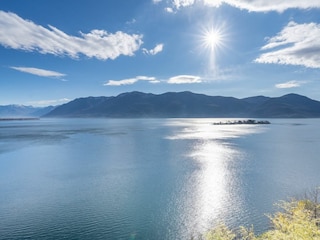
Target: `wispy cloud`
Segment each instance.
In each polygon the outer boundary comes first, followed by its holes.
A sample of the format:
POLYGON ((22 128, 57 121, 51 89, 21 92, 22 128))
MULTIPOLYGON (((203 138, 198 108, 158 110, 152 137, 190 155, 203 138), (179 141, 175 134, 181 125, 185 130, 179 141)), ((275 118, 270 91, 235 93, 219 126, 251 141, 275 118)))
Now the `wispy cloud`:
POLYGON ((201 78, 199 76, 185 75, 179 75, 177 76, 171 77, 167 82, 167 83, 172 84, 185 84, 200 83, 202 82, 201 78))
POLYGON ((29 67, 16 67, 12 66, 10 68, 18 71, 35 75, 43 77, 50 77, 57 78, 61 78, 67 75, 59 72, 42 69, 29 67))
POLYGON ((165 11, 169 13, 174 13, 174 12, 173 8, 169 7, 167 7, 166 6, 165 11))
POLYGON ((154 48, 149 50, 145 48, 142 49, 142 51, 146 54, 151 55, 155 55, 163 51, 164 44, 157 44, 154 48))
POLYGON ((197 1, 195 0, 173 0, 173 5, 178 9, 181 7, 186 7, 192 5, 197 1))
POLYGON ((126 22, 126 24, 130 25, 136 23, 138 21, 134 18, 131 20, 126 22))
POLYGON ((121 55, 130 56, 134 55, 134 52, 138 50, 142 44, 142 35, 132 34, 132 35, 119 31, 115 33, 109 33, 104 30, 93 30, 88 33, 79 33, 80 36, 73 36, 67 34, 55 27, 50 25, 46 27, 33 23, 32 21, 26 20, 13 13, 9 12, 0 11, 0 44, 8 48, 17 49, 33 52, 38 52, 42 54, 51 54, 59 56, 68 56, 72 58, 77 58, 81 55, 91 58, 96 58, 100 60, 115 59, 121 55))
POLYGON ((63 99, 49 100, 45 100, 33 101, 26 103, 29 105, 40 107, 44 106, 48 106, 52 105, 54 106, 63 104, 68 102, 71 101, 70 99, 66 98, 61 98, 63 99))
POLYGON ((120 80, 110 80, 105 83, 104 86, 118 86, 127 85, 131 85, 139 81, 147 81, 151 83, 157 83, 161 82, 154 77, 142 76, 136 76, 135 78, 131 78, 120 80))
POLYGON ((275 85, 276 88, 293 88, 300 87, 301 85, 306 83, 306 81, 301 81, 291 80, 293 81, 289 81, 284 83, 280 83, 275 85))
POLYGON ((258 0, 254 1, 250 0, 173 0, 172 3, 173 7, 177 9, 193 5, 196 3, 204 4, 206 6, 214 7, 218 7, 223 4, 227 4, 237 8, 255 12, 260 12, 275 11, 282 12, 288 9, 293 8, 305 9, 316 8, 320 8, 320 1, 316 0, 310 0, 306 1, 298 0, 281 0, 283 1, 275 0, 258 0))
POLYGON ((320 24, 315 23, 303 24, 298 24, 292 21, 277 35, 269 39, 267 44, 260 49, 263 50, 270 51, 260 55, 254 62, 261 63, 271 63, 275 64, 296 65, 304 66, 310 68, 320 68, 320 24))

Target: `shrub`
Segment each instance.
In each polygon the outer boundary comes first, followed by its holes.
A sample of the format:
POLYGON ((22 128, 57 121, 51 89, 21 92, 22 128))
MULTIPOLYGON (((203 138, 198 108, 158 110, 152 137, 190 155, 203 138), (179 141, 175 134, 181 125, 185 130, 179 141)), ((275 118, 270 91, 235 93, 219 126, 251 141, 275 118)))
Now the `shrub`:
POLYGON ((318 210, 320 206, 318 202, 314 202, 310 200, 293 200, 289 202, 281 202, 277 205, 282 209, 278 212, 269 216, 272 226, 268 231, 258 236, 255 235, 253 228, 249 229, 241 226, 238 231, 233 231, 224 225, 220 225, 206 233, 203 238, 206 240, 320 240, 319 217, 318 210))

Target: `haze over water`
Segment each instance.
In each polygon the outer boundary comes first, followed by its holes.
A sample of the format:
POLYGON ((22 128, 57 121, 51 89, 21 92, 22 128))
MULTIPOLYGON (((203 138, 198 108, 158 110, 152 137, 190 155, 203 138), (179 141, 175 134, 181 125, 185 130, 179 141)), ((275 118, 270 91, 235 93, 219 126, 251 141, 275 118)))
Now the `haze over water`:
POLYGON ((254 224, 256 232, 260 232, 268 228, 268 220, 264 213, 271 213, 276 210, 273 204, 280 200, 302 196, 308 190, 320 185, 319 171, 320 141, 319 135, 320 125, 318 119, 273 119, 270 125, 213 125, 218 119, 45 119, 38 121, 0 121, 0 239, 185 239, 189 239, 223 221, 231 227, 254 224))

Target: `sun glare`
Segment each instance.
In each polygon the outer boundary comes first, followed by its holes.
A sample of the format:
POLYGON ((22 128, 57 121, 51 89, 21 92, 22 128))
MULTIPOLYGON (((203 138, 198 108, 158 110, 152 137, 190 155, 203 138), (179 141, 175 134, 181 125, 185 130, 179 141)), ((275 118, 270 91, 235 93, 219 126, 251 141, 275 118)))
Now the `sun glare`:
POLYGON ((222 45, 223 41, 222 35, 220 31, 216 29, 210 29, 209 31, 205 31, 204 35, 203 36, 203 43, 205 46, 205 48, 209 49, 212 51, 214 51, 222 45))
POLYGON ((201 37, 202 37, 202 45, 206 50, 210 50, 210 52, 215 52, 219 49, 222 48, 225 43, 225 37, 221 29, 217 28, 210 28, 204 30, 201 37))
POLYGON ((228 26, 226 21, 212 21, 208 24, 201 25, 198 35, 198 43, 199 53, 204 55, 207 61, 206 74, 212 76, 218 73, 219 60, 222 58, 221 52, 225 50, 228 46, 229 41, 227 32, 228 26))

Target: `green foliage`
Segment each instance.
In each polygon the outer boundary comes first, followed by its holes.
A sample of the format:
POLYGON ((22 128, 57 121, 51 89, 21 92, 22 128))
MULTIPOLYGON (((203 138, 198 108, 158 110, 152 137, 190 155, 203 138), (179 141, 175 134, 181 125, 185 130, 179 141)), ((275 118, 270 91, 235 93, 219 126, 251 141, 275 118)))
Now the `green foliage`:
POLYGON ((205 238, 207 240, 231 240, 235 239, 236 235, 224 225, 219 225, 219 226, 206 233, 205 238))
POLYGON ((258 239, 255 235, 253 227, 249 228, 251 229, 244 228, 246 227, 241 226, 239 232, 240 230, 240 235, 239 233, 240 237, 238 237, 244 240, 256 240, 258 239))
POLYGON ((237 231, 233 231, 229 229, 224 225, 221 225, 208 232, 204 236, 204 240, 320 240, 320 223, 319 212, 320 206, 317 201, 305 200, 298 201, 294 200, 290 202, 282 202, 278 205, 282 210, 269 217, 272 225, 271 229, 267 231, 259 236, 256 236, 254 232, 253 227, 249 229, 242 227, 237 231))
POLYGON ((313 217, 313 213, 306 208, 306 201, 295 201, 291 202, 282 202, 279 206, 283 208, 283 212, 279 212, 274 215, 270 217, 273 227, 273 229, 268 231, 262 235, 259 239, 273 240, 274 239, 284 240, 288 239, 293 240, 303 240, 320 239, 320 231, 318 227, 318 223, 319 219, 313 217))

